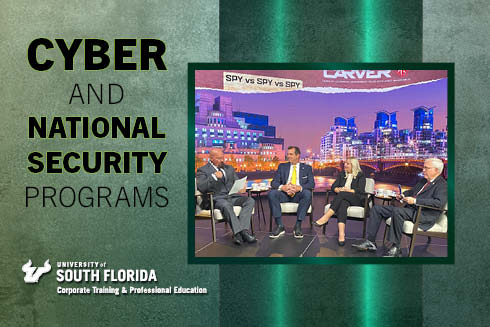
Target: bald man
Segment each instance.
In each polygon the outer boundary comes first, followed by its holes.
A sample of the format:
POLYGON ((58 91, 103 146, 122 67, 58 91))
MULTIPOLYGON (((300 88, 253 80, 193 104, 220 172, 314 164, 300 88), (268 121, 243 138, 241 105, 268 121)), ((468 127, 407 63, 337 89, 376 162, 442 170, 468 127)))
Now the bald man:
POLYGON ((246 192, 246 188, 242 189, 239 193, 228 195, 235 181, 239 179, 233 167, 229 165, 224 164, 224 154, 222 148, 212 148, 209 153, 209 162, 205 165, 197 170, 196 177, 197 187, 200 192, 205 193, 209 192, 213 193, 214 208, 219 209, 225 218, 230 222, 233 232, 233 239, 234 243, 239 245, 244 242, 251 243, 256 242, 256 238, 249 232, 252 214, 255 203, 253 199, 242 194, 246 192), (238 218, 234 212, 233 206, 238 206, 242 207, 241 211, 238 218))

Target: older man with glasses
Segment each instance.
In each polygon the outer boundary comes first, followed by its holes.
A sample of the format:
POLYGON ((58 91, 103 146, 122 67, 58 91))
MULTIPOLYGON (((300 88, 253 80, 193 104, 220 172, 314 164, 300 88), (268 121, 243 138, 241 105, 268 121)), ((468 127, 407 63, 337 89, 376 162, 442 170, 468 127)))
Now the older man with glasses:
MULTIPOLYGON (((392 247, 388 251, 385 256, 390 257, 400 257, 401 253, 400 244, 402 236, 403 226, 405 220, 415 221, 417 210, 415 204, 441 208, 447 203, 447 184, 445 179, 441 176, 444 166, 443 162, 437 158, 425 159, 423 171, 424 178, 420 181, 411 189, 404 192, 396 198, 406 204, 404 207, 386 206, 382 206, 376 205, 371 209, 368 224, 368 238, 359 244, 351 245, 361 251, 376 251, 377 247, 375 243, 375 238, 382 220, 392 217, 392 224, 389 232, 388 239, 392 243, 392 247)), ((437 210, 423 208, 419 227, 425 231, 431 228, 440 214, 437 210)))

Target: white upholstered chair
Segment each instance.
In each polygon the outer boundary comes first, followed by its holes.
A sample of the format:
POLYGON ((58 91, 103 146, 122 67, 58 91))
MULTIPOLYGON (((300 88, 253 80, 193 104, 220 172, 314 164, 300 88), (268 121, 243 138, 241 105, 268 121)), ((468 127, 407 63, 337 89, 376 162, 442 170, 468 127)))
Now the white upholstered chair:
MULTIPOLYGON (((196 202, 195 211, 195 219, 209 219, 211 223, 212 234, 213 242, 216 242, 216 224, 223 222, 227 223, 227 221, 224 217, 219 209, 215 209, 213 201, 213 194, 209 193, 203 194, 197 189, 197 185, 195 180, 195 204, 196 202), (209 209, 201 207, 207 202, 209 209)), ((233 209, 237 217, 241 211, 241 206, 234 206, 233 209)), ((251 228, 253 234, 253 217, 254 211, 253 209, 251 219, 251 228)))
MULTIPOLYGON (((298 203, 290 202, 283 202, 285 203, 280 203, 282 216, 283 215, 297 215, 297 210, 299 205, 298 203)), ((314 191, 312 191, 312 202, 309 207, 307 211, 307 214, 310 218, 310 226, 312 226, 313 222, 313 205, 314 191)), ((272 210, 270 213, 270 232, 272 232, 272 210)))
MULTIPOLYGON (((347 219, 363 220, 363 238, 365 238, 366 232, 366 221, 369 215, 369 209, 373 207, 374 201, 374 191, 375 183, 374 179, 370 178, 366 178, 365 195, 365 200, 363 206, 349 206, 347 209, 347 219)), ((324 214, 330 209, 329 199, 330 195, 335 195, 335 192, 331 191, 327 191, 327 204, 324 208, 324 214)), ((326 225, 323 226, 323 234, 327 233, 326 232, 326 225)))
MULTIPOLYGON (((417 214, 416 218, 415 223, 410 221, 405 221, 403 227, 403 233, 411 238, 409 253, 409 257, 412 256, 415 243, 416 236, 427 236, 428 238, 427 242, 430 243, 431 241, 431 237, 435 237, 447 239, 448 222, 447 217, 447 209, 448 205, 447 204, 442 208, 437 208, 428 206, 420 205, 416 205, 417 209, 417 214), (429 230, 425 231, 418 227, 420 220, 420 215, 423 208, 424 208, 442 211, 435 223, 429 230)), ((386 240, 386 236, 388 231, 391 226, 391 217, 386 220, 386 226, 384 236, 384 242, 386 240)))

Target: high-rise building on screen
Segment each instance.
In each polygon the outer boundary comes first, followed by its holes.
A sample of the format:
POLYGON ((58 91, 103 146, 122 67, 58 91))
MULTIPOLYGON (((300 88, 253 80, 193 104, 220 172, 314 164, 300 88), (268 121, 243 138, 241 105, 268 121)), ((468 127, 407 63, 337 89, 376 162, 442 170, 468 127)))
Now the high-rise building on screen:
POLYGON ((207 158, 207 154, 212 147, 220 147, 224 149, 225 155, 225 161, 242 170, 254 167, 258 169, 266 166, 267 162, 283 160, 285 156, 284 145, 284 139, 276 137, 276 127, 269 125, 269 117, 265 115, 235 111, 233 105, 231 97, 221 96, 215 96, 206 92, 197 92, 195 98, 195 141, 197 166, 202 165, 207 158))
POLYGON ((321 139, 320 148, 320 157, 321 161, 344 159, 349 156, 354 156, 364 159, 389 158, 410 158, 434 156, 447 157, 447 133, 443 131, 433 131, 433 118, 434 108, 421 106, 411 110, 414 111, 413 130, 406 129, 398 130, 397 111, 390 112, 385 110, 376 112, 372 132, 363 132, 359 134, 353 117, 346 119, 342 117, 334 117, 334 123, 321 139))

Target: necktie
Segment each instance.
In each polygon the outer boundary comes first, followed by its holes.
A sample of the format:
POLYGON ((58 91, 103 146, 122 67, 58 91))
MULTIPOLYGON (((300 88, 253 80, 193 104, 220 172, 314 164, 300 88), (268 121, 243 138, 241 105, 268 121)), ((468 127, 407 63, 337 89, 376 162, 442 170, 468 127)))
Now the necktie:
POLYGON ((220 168, 220 170, 223 174, 223 180, 226 184, 226 174, 224 169, 222 168, 220 168))
POLYGON ((296 167, 294 164, 293 168, 291 180, 291 184, 296 185, 296 180, 297 176, 296 178, 297 173, 296 171, 296 167))
POLYGON ((429 180, 419 191, 416 195, 415 197, 419 195, 430 183, 429 180))

